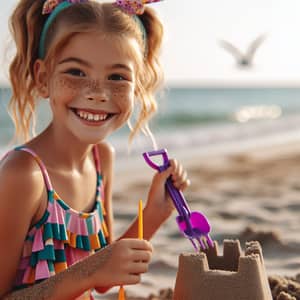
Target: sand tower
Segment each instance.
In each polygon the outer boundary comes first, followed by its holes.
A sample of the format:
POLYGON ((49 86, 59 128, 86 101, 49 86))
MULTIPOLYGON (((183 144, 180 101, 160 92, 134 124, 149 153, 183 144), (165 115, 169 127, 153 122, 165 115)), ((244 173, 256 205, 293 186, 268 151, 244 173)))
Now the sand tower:
POLYGON ((215 247, 205 252, 190 254, 181 254, 179 258, 179 265, 176 280, 174 295, 174 300, 268 300, 272 300, 272 297, 264 265, 261 247, 258 242, 247 242, 244 254, 241 248, 239 240, 224 240, 223 256, 218 256, 218 246, 215 241, 215 247))

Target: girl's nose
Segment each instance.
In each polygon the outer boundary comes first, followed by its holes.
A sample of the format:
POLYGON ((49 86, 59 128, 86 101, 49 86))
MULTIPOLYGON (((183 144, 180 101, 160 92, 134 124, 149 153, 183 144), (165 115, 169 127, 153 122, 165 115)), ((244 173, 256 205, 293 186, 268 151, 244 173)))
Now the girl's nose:
POLYGON ((91 81, 87 94, 87 100, 92 101, 108 102, 110 95, 110 91, 108 87, 103 83, 100 82, 96 80, 92 82, 91 81))

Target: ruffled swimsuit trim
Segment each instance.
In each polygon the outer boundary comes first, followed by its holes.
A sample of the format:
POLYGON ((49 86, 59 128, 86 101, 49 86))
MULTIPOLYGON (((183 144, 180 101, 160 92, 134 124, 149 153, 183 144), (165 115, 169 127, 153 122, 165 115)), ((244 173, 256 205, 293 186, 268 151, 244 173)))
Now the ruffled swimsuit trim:
POLYGON ((25 151, 31 154, 35 158, 39 165, 43 174, 48 193, 48 203, 47 208, 42 218, 29 230, 24 243, 14 288, 22 288, 48 278, 66 269, 71 265, 107 245, 108 230, 105 221, 105 213, 103 204, 103 196, 102 177, 100 171, 100 162, 97 148, 95 145, 93 152, 97 174, 97 185, 95 199, 95 205, 93 211, 89 213, 79 212, 71 208, 60 198, 53 188, 47 171, 45 166, 38 156, 30 149, 25 147, 18 147, 13 150, 20 151, 25 151))

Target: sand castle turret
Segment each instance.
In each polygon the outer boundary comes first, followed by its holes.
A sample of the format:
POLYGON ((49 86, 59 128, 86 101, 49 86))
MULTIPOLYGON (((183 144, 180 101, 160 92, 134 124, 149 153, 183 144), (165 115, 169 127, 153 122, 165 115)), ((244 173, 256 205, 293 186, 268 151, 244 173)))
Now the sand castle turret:
POLYGON ((218 256, 218 246, 215 241, 215 247, 205 252, 190 254, 181 254, 179 258, 179 265, 176 280, 174 295, 174 300, 268 300, 272 300, 272 297, 264 265, 261 247, 258 242, 247 242, 244 254, 241 248, 239 240, 224 240, 223 256, 218 256))

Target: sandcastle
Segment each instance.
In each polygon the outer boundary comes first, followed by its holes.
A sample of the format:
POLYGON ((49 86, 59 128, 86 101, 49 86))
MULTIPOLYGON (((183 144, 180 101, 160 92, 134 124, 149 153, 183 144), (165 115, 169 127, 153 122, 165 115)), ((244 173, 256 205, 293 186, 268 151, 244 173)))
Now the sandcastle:
POLYGON ((203 252, 191 254, 181 254, 179 258, 179 263, 174 292, 174 300, 268 300, 272 300, 272 297, 264 265, 261 247, 257 241, 247 242, 245 246, 245 252, 242 251, 239 240, 224 240, 223 256, 218 256, 218 245, 215 241, 215 247, 203 252))

